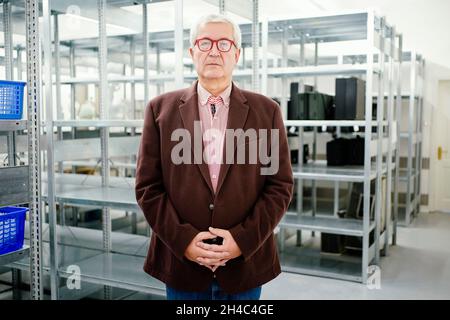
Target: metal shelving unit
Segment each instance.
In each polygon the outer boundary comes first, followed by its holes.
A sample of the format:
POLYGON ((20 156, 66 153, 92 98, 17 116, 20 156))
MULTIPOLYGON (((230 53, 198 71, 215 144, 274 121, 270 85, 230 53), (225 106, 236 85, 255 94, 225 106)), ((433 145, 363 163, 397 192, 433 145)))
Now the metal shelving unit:
MULTIPOLYGON (((349 121, 323 121, 315 120, 285 121, 285 126, 294 126, 299 128, 299 141, 302 146, 304 127, 313 127, 313 160, 305 165, 299 160, 299 164, 293 167, 293 174, 297 181, 298 198, 296 212, 288 212, 279 225, 280 255, 282 263, 282 270, 311 275, 335 278, 366 283, 369 265, 374 264, 379 265, 381 248, 387 251, 391 234, 396 232, 392 219, 389 200, 382 204, 382 197, 390 200, 392 176, 396 166, 392 161, 393 153, 397 148, 397 138, 391 128, 395 122, 393 111, 394 107, 394 87, 395 83, 394 68, 398 60, 398 54, 395 29, 385 23, 385 19, 376 15, 372 10, 345 14, 331 14, 326 16, 270 22, 262 28, 270 34, 263 37, 263 53, 267 48, 267 38, 273 37, 278 30, 281 38, 282 47, 292 44, 300 44, 300 65, 305 62, 304 44, 314 45, 315 57, 315 65, 279 68, 275 71, 263 67, 262 82, 266 85, 268 77, 282 77, 282 89, 287 87, 287 77, 296 78, 314 77, 314 87, 317 88, 318 77, 354 75, 366 76, 365 120, 349 121), (335 126, 339 135, 341 126, 363 126, 366 132, 372 132, 372 127, 377 127, 377 134, 365 134, 365 155, 364 166, 356 167, 327 167, 325 162, 316 160, 316 148, 317 128, 324 126, 335 126), (302 245, 302 230, 312 231, 312 237, 309 242, 315 242, 314 232, 324 232, 334 234, 360 236, 362 240, 362 258, 344 259, 337 257, 324 256, 307 246, 302 245), (324 42, 351 41, 354 40, 366 40, 365 62, 361 64, 346 64, 338 57, 339 64, 318 65, 318 46, 324 42), (340 219, 337 215, 339 196, 339 185, 343 182, 362 182, 364 186, 364 214, 362 220, 340 219), (315 181, 334 181, 334 212, 319 214, 315 205, 316 193, 315 181), (312 181, 312 210, 304 210, 302 196, 304 181, 312 181), (372 221, 369 217, 370 203, 370 184, 373 179, 376 183, 375 200, 375 217, 372 221), (297 230, 297 245, 291 246, 286 240, 286 229, 297 230), (373 84, 376 84, 377 111, 376 120, 372 121, 373 84), (386 229, 381 231, 381 212, 386 209, 386 229), (386 85, 389 89, 387 107, 384 115, 384 89, 386 85), (387 176, 387 189, 382 196, 381 183, 383 176, 387 176), (369 234, 374 231, 374 243, 369 245, 369 234), (377 52, 378 62, 374 63, 374 52, 377 52), (373 163, 370 158, 376 158, 373 163)), ((282 91, 281 102, 283 114, 287 114, 287 102, 282 91)), ((303 159, 303 149, 299 148, 298 160, 303 159)), ((283 53, 287 55, 287 49, 283 49, 283 53)))
MULTIPOLYGON (((30 298, 36 300, 43 299, 42 272, 41 260, 43 256, 41 239, 42 235, 40 185, 39 135, 40 131, 39 115, 40 99, 40 76, 39 69, 35 67, 39 65, 39 41, 38 0, 25 1, 26 42, 27 66, 27 92, 28 120, 0 120, 0 133, 6 133, 8 149, 8 167, 0 167, 1 184, 0 189, 0 206, 11 205, 23 205, 28 204, 29 210, 29 245, 25 245, 19 250, 0 256, 0 265, 9 265, 26 257, 30 260, 26 270, 30 273, 30 298), (18 133, 27 130, 28 152, 28 164, 17 163, 16 139, 18 133)), ((13 80, 13 69, 12 14, 11 1, 3 1, 3 28, 5 36, 5 58, 6 80, 13 80)), ((13 285, 13 298, 18 298, 19 294, 16 290, 21 281, 21 272, 14 267, 12 271, 13 285)))
MULTIPOLYGON (((420 211, 421 196, 420 189, 420 183, 422 163, 422 131, 423 95, 425 76, 425 59, 414 51, 402 53, 402 63, 408 71, 409 79, 409 91, 402 94, 402 98, 398 100, 397 110, 399 119, 401 120, 405 107, 407 114, 407 121, 400 121, 399 130, 400 131, 399 138, 401 142, 400 154, 404 150, 406 150, 406 165, 401 167, 398 159, 400 171, 400 180, 405 200, 400 204, 398 209, 399 215, 399 224, 403 226, 408 226, 420 211)), ((400 158, 403 155, 399 154, 400 158)))
MULTIPOLYGON (((151 34, 147 33, 147 1, 140 1, 142 8, 142 37, 135 35, 123 37, 132 53, 142 48, 144 75, 134 75, 134 56, 130 61, 131 75, 108 75, 106 62, 109 49, 108 42, 121 37, 106 37, 105 21, 106 17, 106 0, 97 0, 99 28, 99 38, 58 43, 58 23, 53 23, 54 29, 50 28, 53 11, 49 0, 43 0, 43 19, 46 36, 44 38, 44 84, 54 83, 57 93, 64 84, 71 85, 71 120, 62 120, 60 113, 61 104, 57 101, 57 114, 55 119, 53 114, 52 87, 46 85, 46 111, 47 153, 46 178, 43 187, 43 197, 49 205, 49 234, 44 243, 50 254, 44 269, 50 274, 51 294, 53 299, 64 298, 67 293, 64 287, 59 286, 61 279, 71 275, 66 268, 73 263, 81 268, 81 280, 91 287, 99 286, 103 287, 103 298, 111 299, 113 287, 164 295, 165 285, 142 272, 150 237, 130 234, 122 235, 112 231, 111 222, 111 210, 118 210, 143 215, 134 196, 134 178, 110 177, 111 158, 119 156, 136 154, 139 137, 136 131, 143 126, 143 120, 111 120, 109 110, 108 87, 110 83, 131 83, 131 96, 135 97, 135 85, 139 83, 160 85, 166 81, 174 81, 179 88, 196 78, 195 74, 184 72, 182 55, 183 45, 187 38, 180 19, 182 11, 182 1, 176 0, 175 7, 177 14, 175 34, 167 32, 151 34), (90 240, 91 230, 71 227, 57 222, 57 204, 60 216, 64 217, 64 206, 103 208, 102 231, 98 230, 95 236, 95 246, 90 240), (98 84, 99 92, 100 120, 78 120, 75 114, 75 102, 74 91, 76 84, 98 84), (165 42, 157 39, 162 36, 173 44, 168 50, 174 50, 177 57, 174 74, 149 75, 149 44, 165 42), (91 43, 92 49, 96 48, 99 39, 98 50, 99 77, 80 78, 77 74, 75 64, 75 53, 82 50, 83 43, 91 43), (55 165, 69 161, 97 161, 93 159, 100 159, 101 176, 88 176, 72 174, 55 173, 55 165), (73 132, 80 127, 92 127, 100 130, 100 138, 92 139, 62 139, 61 133, 54 142, 55 127, 58 133, 69 127, 73 132), (57 62, 54 71, 50 68, 60 45, 70 46, 70 78, 61 78, 57 62), (112 128, 131 128, 132 136, 122 137, 112 137, 112 128), (52 45, 50 37, 54 32, 55 46, 52 56, 52 45), (70 236, 76 237, 77 241, 67 241, 70 236), (122 250, 123 243, 129 244, 126 250, 122 250), (121 236, 120 244, 114 241, 121 236), (138 249, 140 254, 134 253, 138 249)), ((255 77, 253 70, 242 70, 240 76, 246 78, 255 77)), ((254 18, 258 19, 257 10, 258 1, 253 1, 254 18)), ((145 85, 144 101, 149 101, 149 88, 145 85)), ((132 119, 136 119, 136 102, 134 102, 132 119)), ((132 167, 136 164, 131 162, 125 165, 132 167)), ((136 4, 136 0, 129 3, 136 4)))

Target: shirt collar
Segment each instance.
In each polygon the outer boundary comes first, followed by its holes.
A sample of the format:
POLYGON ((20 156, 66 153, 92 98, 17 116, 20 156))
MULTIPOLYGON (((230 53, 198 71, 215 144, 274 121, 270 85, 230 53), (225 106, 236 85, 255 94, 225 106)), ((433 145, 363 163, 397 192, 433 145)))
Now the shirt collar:
MULTIPOLYGON (((197 90, 198 98, 200 102, 201 105, 204 106, 207 104, 208 97, 212 95, 208 91, 198 82, 197 86, 197 90)), ((231 89, 232 91, 232 84, 230 83, 228 87, 221 93, 219 95, 222 99, 225 106, 229 108, 231 89)))

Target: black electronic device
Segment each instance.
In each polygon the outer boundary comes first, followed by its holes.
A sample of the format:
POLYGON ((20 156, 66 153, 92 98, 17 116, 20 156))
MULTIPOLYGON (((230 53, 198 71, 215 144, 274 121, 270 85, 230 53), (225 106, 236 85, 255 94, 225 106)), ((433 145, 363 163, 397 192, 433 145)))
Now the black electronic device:
POLYGON ((217 237, 210 239, 206 239, 201 242, 203 242, 207 244, 209 244, 222 245, 223 243, 223 238, 221 237, 217 237))
POLYGON ((335 102, 336 106, 335 117, 336 120, 364 120, 365 116, 364 112, 365 100, 365 89, 366 85, 364 80, 357 78, 354 77, 350 78, 337 78, 335 82, 336 88, 335 102))
POLYGON ((321 253, 330 254, 340 254, 344 253, 345 249, 345 237, 344 235, 340 235, 325 233, 321 233, 321 253))
MULTIPOLYGON (((309 146, 308 144, 304 144, 303 147, 303 164, 307 164, 308 160, 310 156, 309 151, 309 146)), ((291 164, 298 164, 298 149, 292 149, 294 150, 290 150, 291 156, 291 164)))
POLYGON ((364 159, 365 139, 357 135, 354 139, 341 138, 337 138, 330 141, 326 143, 326 149, 327 165, 330 166, 358 165, 364 165, 364 159))

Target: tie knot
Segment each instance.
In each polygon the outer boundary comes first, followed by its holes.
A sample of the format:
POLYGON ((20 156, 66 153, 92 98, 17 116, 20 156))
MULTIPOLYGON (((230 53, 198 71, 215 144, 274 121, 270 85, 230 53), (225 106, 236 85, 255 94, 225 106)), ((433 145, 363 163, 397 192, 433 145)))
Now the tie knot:
POLYGON ((210 97, 209 95, 207 102, 208 104, 212 104, 216 105, 222 103, 223 101, 221 96, 215 97, 211 95, 210 97))

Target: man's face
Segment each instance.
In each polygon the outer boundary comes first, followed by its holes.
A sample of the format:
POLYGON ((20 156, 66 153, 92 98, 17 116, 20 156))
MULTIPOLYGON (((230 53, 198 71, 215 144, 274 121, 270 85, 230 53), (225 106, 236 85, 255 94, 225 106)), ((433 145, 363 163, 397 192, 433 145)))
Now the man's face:
MULTIPOLYGON (((232 72, 239 59, 240 51, 233 44, 230 50, 226 52, 219 51, 217 47, 217 43, 214 43, 211 50, 204 52, 199 49, 197 45, 189 49, 190 54, 193 60, 197 72, 200 77, 207 79, 218 79, 231 77, 232 72)), ((197 39, 208 38, 215 40, 226 38, 234 41, 233 34, 233 29, 230 24, 221 22, 215 22, 211 23, 207 23, 199 29, 197 39)))

